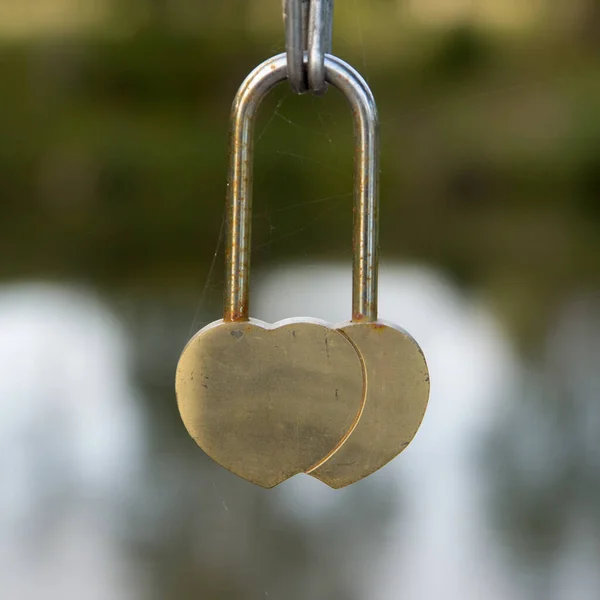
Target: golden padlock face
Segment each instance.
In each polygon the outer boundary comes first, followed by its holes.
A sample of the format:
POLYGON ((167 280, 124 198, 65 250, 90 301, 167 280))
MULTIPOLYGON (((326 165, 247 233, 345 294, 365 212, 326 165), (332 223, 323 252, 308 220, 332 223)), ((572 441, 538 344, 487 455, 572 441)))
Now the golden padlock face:
POLYGON ((238 476, 266 488, 270 488, 299 473, 308 471, 333 453, 349 436, 357 424, 365 403, 365 374, 361 358, 345 335, 317 320, 290 320, 271 325, 253 319, 245 322, 217 322, 204 328, 188 343, 180 359, 176 376, 176 391, 181 416, 190 435, 211 458, 238 476))
POLYGON ((343 446, 330 459, 308 473, 333 488, 343 488, 375 472, 403 451, 413 439, 422 422, 428 403, 430 385, 428 369, 423 353, 414 339, 406 332, 397 326, 378 321, 366 323, 347 323, 339 326, 339 330, 348 336, 360 353, 366 370, 367 386, 366 403, 359 423, 343 446))

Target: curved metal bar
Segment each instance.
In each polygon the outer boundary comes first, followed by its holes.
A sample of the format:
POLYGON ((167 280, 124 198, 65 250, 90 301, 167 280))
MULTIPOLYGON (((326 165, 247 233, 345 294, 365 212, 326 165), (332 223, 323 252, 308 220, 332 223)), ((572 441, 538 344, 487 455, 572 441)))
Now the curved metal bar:
MULTIPOLYGON (((230 162, 227 205, 227 228, 224 306, 224 321, 248 321, 253 159, 253 136, 257 110, 267 93, 277 84, 288 77, 287 54, 281 54, 264 62, 251 73, 240 87, 232 106, 230 162)), ((353 111, 356 142, 354 194, 353 276, 352 321, 375 321, 377 317, 378 265, 378 168, 379 147, 378 114, 373 94, 365 81, 352 67, 337 57, 326 55, 324 62, 327 81, 342 91, 353 111)))

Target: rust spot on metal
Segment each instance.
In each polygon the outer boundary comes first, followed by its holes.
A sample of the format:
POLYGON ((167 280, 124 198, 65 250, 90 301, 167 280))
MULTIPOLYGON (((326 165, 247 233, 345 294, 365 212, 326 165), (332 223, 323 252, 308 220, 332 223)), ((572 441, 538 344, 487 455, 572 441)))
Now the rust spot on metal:
POLYGON ((231 310, 231 306, 226 310, 223 321, 227 322, 244 322, 248 321, 248 308, 247 303, 243 302, 239 305, 238 310, 231 310))

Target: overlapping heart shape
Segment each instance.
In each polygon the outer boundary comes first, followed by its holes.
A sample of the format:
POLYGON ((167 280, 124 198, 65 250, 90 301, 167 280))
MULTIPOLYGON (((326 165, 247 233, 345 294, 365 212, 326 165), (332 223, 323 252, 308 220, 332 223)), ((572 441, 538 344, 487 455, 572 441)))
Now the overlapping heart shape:
POLYGON ((263 487, 270 488, 301 472, 306 472, 335 488, 344 487, 378 470, 403 450, 414 437, 425 412, 429 388, 427 367, 420 348, 408 334, 400 329, 383 323, 345 324, 335 330, 319 320, 287 320, 271 326, 256 320, 241 323, 217 322, 201 330, 186 346, 177 368, 176 389, 180 413, 190 435, 209 456, 233 473, 263 487))
POLYGON ((381 321, 362 323, 347 322, 336 327, 350 339, 361 357, 365 369, 366 383, 365 405, 358 424, 342 446, 331 456, 308 473, 334 488, 342 488, 368 476, 384 466, 403 451, 414 438, 422 422, 428 403, 430 384, 428 368, 423 352, 412 336, 398 326, 381 321))

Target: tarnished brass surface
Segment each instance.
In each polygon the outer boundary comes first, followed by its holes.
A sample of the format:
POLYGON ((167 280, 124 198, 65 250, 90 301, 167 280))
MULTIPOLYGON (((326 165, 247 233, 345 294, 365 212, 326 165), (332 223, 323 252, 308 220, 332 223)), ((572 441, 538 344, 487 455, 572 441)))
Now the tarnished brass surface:
POLYGON ((219 321, 199 331, 184 349, 177 369, 176 390, 180 413, 190 435, 211 458, 238 476, 268 489, 298 473, 306 471, 336 450, 354 429, 364 408, 365 382, 362 360, 346 336, 317 320, 287 320, 271 326, 256 320, 235 323, 219 321))
POLYGON ((421 349, 411 336, 394 325, 380 322, 370 323, 346 323, 338 328, 349 337, 361 353, 366 370, 367 382, 367 396, 364 411, 356 428, 342 447, 328 460, 308 473, 334 488, 340 488, 351 484, 371 474, 383 466, 405 449, 414 437, 423 419, 428 401, 430 384, 427 365, 421 349))

